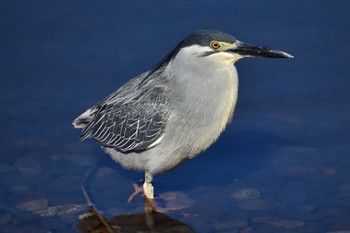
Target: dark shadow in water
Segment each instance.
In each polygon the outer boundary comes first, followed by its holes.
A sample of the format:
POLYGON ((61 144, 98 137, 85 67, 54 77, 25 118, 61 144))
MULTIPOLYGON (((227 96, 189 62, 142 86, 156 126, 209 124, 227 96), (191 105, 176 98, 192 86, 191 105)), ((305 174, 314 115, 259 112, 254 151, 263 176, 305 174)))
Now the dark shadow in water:
MULTIPOLYGON (((189 226, 162 213, 155 211, 145 211, 145 213, 139 213, 126 215, 121 215, 115 216, 108 220, 107 220, 91 205, 89 212, 80 216, 76 226, 81 232, 86 233, 135 233, 140 232, 165 233, 163 232, 172 233, 196 233, 189 226)), ((145 201, 145 209, 147 209, 147 201, 145 201)))

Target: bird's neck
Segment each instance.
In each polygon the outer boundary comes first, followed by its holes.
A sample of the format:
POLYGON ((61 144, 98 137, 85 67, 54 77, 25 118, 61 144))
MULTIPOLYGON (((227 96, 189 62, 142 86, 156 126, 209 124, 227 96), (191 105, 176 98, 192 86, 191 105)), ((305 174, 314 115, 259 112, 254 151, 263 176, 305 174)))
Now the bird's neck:
POLYGON ((165 70, 168 74, 169 79, 171 86, 171 95, 178 109, 178 114, 186 114, 198 124, 202 124, 203 128, 212 127, 213 132, 201 132, 204 133, 211 133, 219 135, 231 119, 236 104, 238 92, 238 77, 237 72, 232 63, 218 64, 219 63, 208 62, 203 65, 203 60, 197 63, 193 62, 176 64, 176 59, 169 67, 173 70, 165 70))
POLYGON ((231 102, 234 106, 237 100, 238 88, 238 77, 236 69, 232 63, 216 63, 209 60, 201 59, 194 59, 188 62, 184 59, 174 59, 165 71, 166 76, 169 77, 169 81, 173 86, 172 90, 174 90, 173 94, 178 98, 182 99, 187 98, 182 103, 190 105, 196 103, 197 105, 201 104, 208 105, 207 107, 211 107, 219 106, 223 103, 231 102))

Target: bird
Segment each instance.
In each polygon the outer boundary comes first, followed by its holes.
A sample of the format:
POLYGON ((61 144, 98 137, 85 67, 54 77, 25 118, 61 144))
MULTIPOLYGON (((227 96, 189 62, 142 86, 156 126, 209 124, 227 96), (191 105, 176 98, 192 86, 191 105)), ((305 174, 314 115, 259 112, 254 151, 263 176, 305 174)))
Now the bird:
POLYGON ((243 58, 257 57, 270 58, 294 58, 290 54, 277 50, 245 43, 240 41, 230 34, 214 29, 202 29, 193 32, 184 37, 160 62, 151 69, 130 80, 103 100, 85 111, 73 121, 74 128, 82 128, 80 140, 91 138, 100 142, 105 152, 123 167, 127 169, 144 172, 143 190, 145 198, 154 200, 154 189, 151 181, 155 175, 166 172, 193 158, 204 151, 216 141, 231 121, 237 102, 239 82, 235 62, 243 58))

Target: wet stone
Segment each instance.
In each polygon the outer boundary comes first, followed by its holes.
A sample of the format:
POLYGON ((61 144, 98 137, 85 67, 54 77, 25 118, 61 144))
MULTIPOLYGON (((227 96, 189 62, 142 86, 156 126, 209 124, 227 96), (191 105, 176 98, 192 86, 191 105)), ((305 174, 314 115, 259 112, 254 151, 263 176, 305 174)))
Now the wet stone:
POLYGON ((239 202, 246 200, 252 199, 256 199, 260 197, 260 192, 257 190, 253 188, 249 188, 250 187, 246 188, 241 188, 231 193, 231 197, 235 200, 239 202))
POLYGON ((78 175, 82 177, 85 172, 86 172, 86 168, 84 167, 78 166, 70 162, 62 160, 54 160, 49 164, 48 169, 44 172, 50 175, 59 176, 60 176, 63 174, 73 174, 78 175))
POLYGON ((168 233, 192 233, 187 226, 171 226, 167 227, 164 227, 164 230, 160 232, 164 232, 166 231, 168 233))
POLYGON ((284 179, 268 171, 268 172, 264 170, 264 171, 255 172, 247 177, 247 181, 254 184, 266 185, 270 186, 274 185, 278 185, 279 186, 286 182, 285 181, 284 179))
POLYGON ((247 221, 246 221, 242 219, 232 219, 234 220, 226 221, 221 221, 217 223, 213 223, 212 226, 216 232, 228 231, 232 232, 234 230, 242 229, 248 225, 247 221))
MULTIPOLYGON (((299 233, 301 232, 296 229, 294 229, 282 228, 277 226, 271 225, 262 225, 260 226, 255 228, 252 232, 253 233, 299 233)), ((303 231, 302 231, 303 233, 305 232, 303 231)), ((306 232, 309 233, 311 232, 306 232)))
POLYGON ((325 233, 350 233, 350 228, 349 230, 337 231, 329 231, 325 233))
POLYGON ((11 192, 14 193, 26 193, 28 191, 29 187, 25 185, 15 185, 17 186, 12 186, 10 189, 11 192))
POLYGON ((97 156, 96 156, 89 154, 54 154, 49 157, 54 160, 64 160, 72 163, 79 166, 91 166, 95 164, 96 164, 97 160, 97 156))
POLYGON ((102 167, 98 169, 95 175, 95 177, 103 177, 116 173, 116 170, 113 169, 108 167, 102 167))
POLYGON ((23 173, 17 172, 11 172, 6 175, 7 176, 0 177, 0 184, 8 186, 28 185, 29 183, 31 186, 35 186, 40 185, 46 182, 50 181, 51 176, 50 178, 46 173, 36 174, 28 174, 24 175, 23 173))
POLYGON ((317 210, 318 213, 322 214, 327 217, 334 216, 350 216, 350 210, 349 208, 339 207, 323 207, 317 210))
POLYGON ((86 211, 86 207, 87 208, 85 204, 64 204, 66 205, 62 205, 49 207, 46 209, 39 210, 32 212, 39 215, 43 217, 61 216, 74 214, 79 213, 83 211, 86 211))
POLYGON ((40 173, 42 169, 40 163, 34 158, 29 156, 25 156, 16 160, 15 165, 15 166, 17 169, 18 170, 25 174, 36 174, 40 173))
POLYGON ((40 210, 47 209, 48 205, 48 200, 44 199, 38 199, 34 200, 22 203, 16 206, 19 208, 23 210, 29 211, 31 212, 40 210))
MULTIPOLYGON (((110 189, 105 191, 99 192, 98 193, 99 198, 97 199, 93 198, 96 200, 100 200, 101 206, 102 204, 107 207, 105 208, 110 208, 112 204, 116 204, 119 207, 123 207, 124 209, 124 204, 127 204, 127 201, 129 197, 133 191, 131 186, 129 185, 123 190, 118 189, 118 186, 113 187, 110 189), (119 206, 118 202, 119 203, 121 204, 119 206), (129 190, 129 192, 126 191, 129 190)), ((143 200, 142 195, 144 194, 140 193, 132 200, 133 205, 134 203, 136 206, 138 202, 142 205, 143 200)))
POLYGON ((67 194, 80 192, 80 183, 81 177, 77 177, 71 180, 69 180, 69 176, 68 175, 61 178, 60 177, 56 179, 55 179, 48 183, 44 185, 39 186, 36 190, 36 192, 43 193, 50 196, 58 196, 63 194, 67 194), (64 180, 67 182, 60 182, 60 180, 64 180))
MULTIPOLYGON (((324 214, 322 214, 318 212, 300 212, 298 209, 291 206, 288 206, 284 205, 286 206, 281 206, 278 211, 278 213, 281 218, 292 219, 297 219, 295 220, 301 219, 304 221, 308 222, 317 221, 323 218, 324 218, 324 214)), ((304 211, 308 210, 304 208, 304 211)))
POLYGON ((314 211, 318 206, 313 204, 306 204, 308 205, 304 205, 297 207, 297 212, 301 214, 310 213, 314 211))
POLYGON ((48 230, 37 227, 28 226, 24 226, 18 227, 9 226, 6 228, 0 229, 0 232, 3 233, 51 233, 48 230))
POLYGON ((11 165, 6 163, 0 163, 0 173, 5 173, 10 172, 16 169, 11 165))
MULTIPOLYGON (((55 230, 54 233, 77 233, 78 231, 79 230, 72 228, 71 226, 65 229, 63 229, 55 230)), ((74 224, 73 222, 72 224, 74 224)))
POLYGON ((305 204, 307 201, 307 192, 296 187, 288 187, 286 188, 285 188, 278 194, 279 200, 283 203, 287 205, 298 205, 305 204))
POLYGON ((322 220, 322 222, 320 222, 320 225, 324 227, 325 229, 344 230, 350 230, 350 226, 349 215, 342 215, 340 216, 336 216, 327 218, 322 220))
POLYGON ((284 228, 295 228, 304 226, 306 224, 302 221, 294 220, 284 219, 276 217, 253 217, 252 220, 254 222, 260 223, 269 224, 279 227, 284 228))
POLYGON ((39 208, 39 205, 44 205, 40 203, 46 203, 47 199, 43 197, 43 194, 41 194, 34 192, 29 192, 25 193, 11 193, 13 194, 7 196, 6 200, 6 204, 8 204, 8 207, 12 206, 13 210, 24 211, 32 211, 28 209, 32 208, 35 209, 35 208, 39 208))
POLYGON ((116 171, 113 172, 108 169, 102 168, 101 168, 97 170, 96 174, 91 180, 89 185, 95 190, 101 190, 105 191, 110 190, 118 190, 121 196, 125 196, 130 195, 130 192, 133 192, 131 182, 128 180, 126 178, 116 171), (117 187, 119 187, 128 187, 121 189, 117 187))
POLYGON ((15 225, 15 226, 19 225, 22 226, 27 225, 31 223, 36 221, 38 218, 39 217, 35 215, 30 212, 23 212, 18 214, 12 217, 14 218, 11 221, 11 225, 15 225))
POLYGON ((52 206, 56 206, 65 204, 70 203, 80 203, 84 201, 84 198, 81 192, 76 192, 74 193, 63 194, 59 195, 50 197, 50 205, 52 206))
POLYGON ((232 185, 225 185, 227 186, 215 187, 211 187, 197 188, 190 197, 199 202, 207 202, 211 204, 211 205, 215 205, 219 206, 223 204, 221 203, 226 203, 225 207, 229 207, 227 206, 231 205, 231 207, 235 206, 235 203, 231 201, 230 195, 229 195, 232 190, 233 190, 232 185))
POLYGON ((333 200, 331 201, 330 205, 337 207, 344 207, 349 208, 350 206, 350 194, 343 194, 339 193, 339 194, 334 196, 333 200))
POLYGON ((249 226, 244 228, 239 232, 242 233, 249 233, 253 232, 254 228, 249 226))
POLYGON ((165 204, 167 208, 185 208, 193 206, 193 200, 189 199, 188 195, 184 193, 180 192, 164 192, 166 193, 162 193, 159 195, 159 199, 163 200, 166 204, 165 204))
POLYGON ((238 233, 241 231, 239 230, 227 230, 229 231, 223 230, 225 231, 214 231, 212 232, 219 233, 238 233))
POLYGON ((207 223, 202 221, 197 221, 192 224, 190 224, 190 227, 197 230, 196 231, 196 232, 207 233, 212 233, 213 231, 212 227, 207 223))
POLYGON ((315 168, 310 166, 303 166, 299 165, 301 166, 296 166, 278 167, 275 172, 279 175, 279 176, 289 178, 302 178, 307 177, 311 175, 313 175, 319 172, 318 169, 315 168))
POLYGON ((66 143, 65 145, 64 143, 64 148, 69 152, 75 154, 73 153, 80 154, 87 154, 92 151, 91 150, 90 146, 88 144, 80 143, 66 143))
POLYGON ((77 219, 77 214, 78 214, 82 213, 86 211, 86 209, 83 211, 79 211, 78 213, 65 215, 61 216, 60 219, 63 223, 71 225, 76 223, 77 219))
POLYGON ((40 222, 46 229, 55 230, 59 230, 64 229, 66 228, 66 224, 61 221, 61 219, 55 217, 51 218, 52 217, 48 217, 46 218, 42 218, 41 217, 40 222))
POLYGON ((238 205, 240 209, 244 210, 253 211, 272 211, 276 209, 278 204, 271 201, 267 201, 259 199, 250 199, 252 200, 247 200, 242 202, 238 205))
POLYGON ((344 184, 339 187, 340 192, 345 193, 350 193, 350 184, 344 184))
POLYGON ((306 223, 306 225, 302 227, 303 232, 312 233, 326 232, 325 231, 325 229, 321 226, 320 225, 318 222, 310 222, 306 223))
POLYGON ((234 219, 239 219, 247 221, 250 219, 251 215, 249 211, 238 209, 240 208, 235 207, 231 209, 230 209, 228 213, 226 214, 221 218, 220 217, 220 221, 232 221, 234 219))
POLYGON ((12 215, 8 213, 7 213, 0 215, 0 225, 5 225, 9 223, 10 223, 10 222, 12 219, 12 215))
POLYGON ((191 211, 195 210, 196 214, 198 214, 199 218, 203 220, 211 220, 220 218, 224 216, 228 211, 228 210, 219 206, 210 204, 211 203, 195 203, 194 207, 189 209, 189 211, 191 211))
POLYGON ((28 150, 28 149, 33 150, 43 149, 44 148, 48 146, 48 143, 40 139, 36 138, 22 138, 15 142, 15 146, 21 148, 28 150))
POLYGON ((324 193, 318 193, 320 192, 315 193, 310 193, 308 197, 310 201, 311 199, 313 204, 319 204, 321 206, 325 204, 323 203, 328 203, 332 202, 333 198, 330 196, 324 193))
POLYGON ((55 179, 53 183, 60 184, 65 184, 69 183, 74 184, 78 186, 79 186, 82 179, 82 176, 77 175, 73 175, 69 174, 67 175, 62 175, 59 177, 55 179))

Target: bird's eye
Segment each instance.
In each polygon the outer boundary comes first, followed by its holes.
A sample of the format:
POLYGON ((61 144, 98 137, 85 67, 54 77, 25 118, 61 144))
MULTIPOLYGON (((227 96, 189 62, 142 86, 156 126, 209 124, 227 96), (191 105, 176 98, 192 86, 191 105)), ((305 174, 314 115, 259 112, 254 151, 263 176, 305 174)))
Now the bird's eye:
POLYGON ((212 41, 210 44, 211 47, 215 49, 221 48, 220 47, 220 43, 217 41, 212 41))

